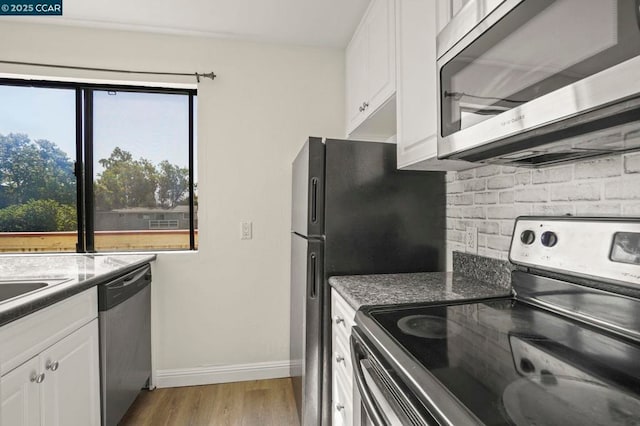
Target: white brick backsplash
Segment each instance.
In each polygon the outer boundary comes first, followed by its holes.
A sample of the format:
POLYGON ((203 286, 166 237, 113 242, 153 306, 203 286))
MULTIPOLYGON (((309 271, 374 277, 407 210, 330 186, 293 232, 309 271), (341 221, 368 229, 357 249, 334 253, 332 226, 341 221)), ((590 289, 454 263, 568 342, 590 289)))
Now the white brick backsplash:
POLYGON ((483 179, 475 179, 471 180, 465 181, 463 183, 463 188, 465 192, 485 191, 486 187, 486 181, 483 179))
POLYGON ((515 191, 515 202, 544 202, 548 201, 548 189, 544 187, 540 188, 534 188, 524 191, 515 191))
POLYGON ((563 166, 561 167, 555 167, 547 169, 537 169, 532 172, 532 181, 534 184, 547 183, 569 182, 572 178, 573 170, 572 166, 563 166))
POLYGON ((495 222, 478 222, 476 225, 477 228, 479 233, 488 234, 499 234, 500 227, 499 223, 495 222))
POLYGON ((621 204, 617 203, 599 203, 597 204, 578 204, 576 207, 576 215, 581 216, 620 216, 622 208, 621 204))
POLYGON ((501 171, 501 167, 496 165, 490 165, 488 166, 487 166, 476 169, 476 177, 485 177, 499 175, 501 171))
POLYGON ((447 231, 446 236, 447 234, 447 240, 460 243, 464 243, 464 232, 460 231, 450 230, 452 231, 447 231))
POLYGON ((446 221, 446 229, 449 230, 453 230, 455 225, 455 220, 451 218, 447 218, 446 221))
MULTIPOLYGON (((627 179, 617 180, 605 183, 605 199, 623 199, 627 200, 632 199, 640 199, 640 179, 628 177, 627 179)), ((632 174, 627 176, 633 176, 632 174)))
POLYGON ((469 170, 463 171, 457 173, 457 175, 456 179, 459 180, 464 180, 471 179, 475 178, 475 170, 473 169, 469 170))
POLYGON ((640 216, 640 203, 635 203, 637 204, 633 204, 623 205, 623 215, 626 216, 640 216))
POLYGON ((469 220, 457 220, 455 226, 455 228, 456 230, 465 231, 467 227, 471 227, 475 226, 473 221, 469 220))
MULTIPOLYGON (((515 167, 503 166, 501 170, 502 174, 512 174, 522 170, 521 168, 515 167)), ((480 169, 475 169, 478 170, 480 169)))
POLYGON ((487 207, 487 219, 514 219, 518 216, 531 214, 531 206, 527 204, 525 205, 514 205, 496 206, 498 207, 491 206, 487 207))
POLYGON ((510 204, 514 203, 515 199, 515 193, 512 189, 511 191, 503 191, 499 193, 499 202, 502 204, 510 204))
POLYGON ((461 214, 461 212, 459 209, 451 208, 448 206, 447 205, 446 213, 446 217, 449 218, 459 218, 461 214))
POLYGON ((464 187, 462 182, 453 182, 447 184, 447 193, 451 194, 460 193, 464 192, 464 187))
POLYGON ((498 176, 492 177, 487 179, 487 189, 499 189, 510 188, 514 186, 514 175, 505 175, 503 176, 498 176))
POLYGON ((503 251, 490 249, 482 247, 481 249, 479 246, 478 253, 479 255, 498 259, 507 260, 508 258, 508 251, 503 251))
POLYGON ((622 156, 615 156, 613 157, 608 157, 600 159, 586 161, 575 164, 575 179, 598 178, 616 176, 622 175, 622 156))
POLYGON ((500 234, 506 236, 510 237, 512 236, 515 222, 516 221, 512 220, 510 221, 501 221, 500 224, 500 234))
POLYGON ((589 201, 596 201, 601 199, 601 182, 595 182, 593 183, 587 183, 573 184, 553 186, 551 189, 551 201, 580 201, 584 200, 589 201))
POLYGON ((479 192, 481 193, 476 193, 474 198, 475 204, 497 204, 498 202, 498 193, 494 192, 479 192))
POLYGON ((503 236, 488 236, 486 248, 502 251, 508 251, 510 246, 511 238, 503 236))
POLYGON ((462 212, 461 217, 466 218, 473 218, 484 219, 486 216, 485 209, 482 207, 462 207, 462 212))
POLYGON ((450 204, 457 205, 473 205, 474 203, 474 194, 468 193, 466 194, 458 194, 451 196, 452 203, 450 204))
POLYGON ((561 216, 569 214, 570 215, 575 215, 575 205, 571 204, 542 204, 540 205, 534 205, 532 210, 532 214, 538 216, 561 216))
POLYGON ((633 155, 629 155, 625 158, 624 165, 624 169, 625 173, 640 173, 640 154, 631 154, 633 155))
POLYGON ((525 185, 530 184, 532 179, 531 176, 532 175, 531 171, 524 171, 526 172, 521 172, 515 173, 514 178, 516 186, 517 185, 525 185))
POLYGON ((640 152, 574 163, 567 163, 549 168, 533 169, 518 168, 490 165, 462 172, 447 172, 447 243, 448 253, 455 248, 464 250, 464 231, 468 225, 478 228, 478 254, 500 259, 507 259, 515 218, 522 215, 560 216, 568 214, 582 216, 640 216, 640 152))

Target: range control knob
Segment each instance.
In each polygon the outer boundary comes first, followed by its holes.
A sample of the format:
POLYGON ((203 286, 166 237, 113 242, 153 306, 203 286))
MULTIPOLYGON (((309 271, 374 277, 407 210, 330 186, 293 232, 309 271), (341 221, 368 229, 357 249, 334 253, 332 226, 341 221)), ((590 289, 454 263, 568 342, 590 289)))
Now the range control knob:
POLYGON ((521 233, 520 238, 522 243, 526 245, 531 245, 535 240, 535 233, 531 230, 525 230, 521 233))
POLYGON ((558 241, 558 237, 557 236, 554 232, 550 231, 545 231, 541 236, 541 241, 543 246, 548 247, 552 247, 556 245, 558 241))

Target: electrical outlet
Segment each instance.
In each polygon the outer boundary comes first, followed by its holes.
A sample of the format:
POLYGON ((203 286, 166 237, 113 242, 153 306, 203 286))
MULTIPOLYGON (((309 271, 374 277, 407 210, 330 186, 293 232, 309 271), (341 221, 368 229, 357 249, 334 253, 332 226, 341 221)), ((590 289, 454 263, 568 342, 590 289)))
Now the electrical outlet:
POLYGON ((241 222, 241 239, 244 240, 248 240, 252 239, 252 222, 250 221, 245 221, 241 222))
POLYGON ((476 227, 466 227, 465 236, 465 242, 466 252, 470 253, 477 254, 478 249, 477 245, 478 239, 478 232, 476 227))

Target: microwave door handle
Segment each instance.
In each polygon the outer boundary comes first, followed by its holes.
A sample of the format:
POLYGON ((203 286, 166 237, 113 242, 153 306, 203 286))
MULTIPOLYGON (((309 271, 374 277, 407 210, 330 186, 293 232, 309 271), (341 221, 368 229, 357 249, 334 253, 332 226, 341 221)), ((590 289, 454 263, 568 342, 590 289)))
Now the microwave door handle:
POLYGON ((366 359, 366 355, 360 350, 359 346, 356 342, 355 338, 351 336, 350 341, 352 362, 356 384, 365 410, 374 426, 387 426, 383 416, 374 401, 372 396, 367 387, 364 374, 362 368, 361 361, 366 359))

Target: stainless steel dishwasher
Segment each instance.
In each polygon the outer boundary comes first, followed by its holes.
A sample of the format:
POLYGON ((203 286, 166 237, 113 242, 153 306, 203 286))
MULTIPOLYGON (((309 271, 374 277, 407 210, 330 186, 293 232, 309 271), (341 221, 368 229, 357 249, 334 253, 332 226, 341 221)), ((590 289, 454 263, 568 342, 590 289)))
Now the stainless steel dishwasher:
POLYGON ((142 388, 147 386, 151 373, 151 322, 150 295, 151 267, 147 264, 131 272, 98 286, 101 384, 101 413, 103 426, 115 426, 122 418, 142 388))

